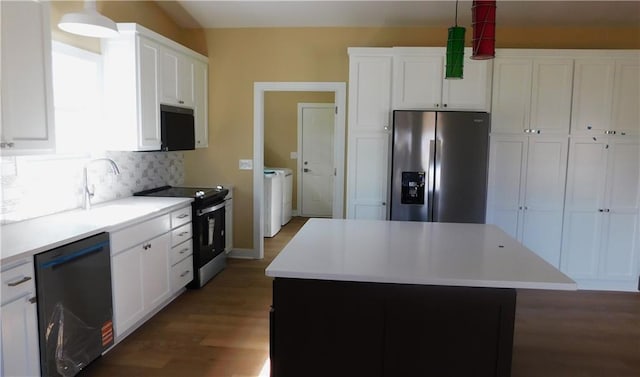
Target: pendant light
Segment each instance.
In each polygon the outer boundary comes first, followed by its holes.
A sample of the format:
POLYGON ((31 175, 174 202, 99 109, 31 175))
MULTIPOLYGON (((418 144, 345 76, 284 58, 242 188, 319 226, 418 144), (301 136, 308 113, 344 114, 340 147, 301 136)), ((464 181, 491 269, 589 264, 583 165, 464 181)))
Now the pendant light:
POLYGON ((85 36, 101 38, 108 38, 118 36, 117 26, 115 22, 99 13, 96 9, 96 0, 85 0, 83 10, 79 12, 66 13, 61 19, 58 25, 59 28, 70 33, 85 36))
POLYGON ((495 30, 496 0, 481 1, 474 0, 472 6, 473 42, 473 52, 470 59, 479 60, 491 59, 495 57, 495 30))
POLYGON ((445 79, 463 79, 463 73, 464 51, 465 34, 466 28, 458 26, 457 21, 458 0, 456 0, 455 17, 455 26, 448 28, 448 36, 446 52, 446 66, 445 79))

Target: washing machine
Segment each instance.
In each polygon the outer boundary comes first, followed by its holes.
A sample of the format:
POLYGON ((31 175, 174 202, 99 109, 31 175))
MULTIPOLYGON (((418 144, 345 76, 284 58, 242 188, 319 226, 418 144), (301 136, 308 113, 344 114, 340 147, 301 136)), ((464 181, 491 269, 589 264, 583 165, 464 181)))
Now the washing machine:
POLYGON ((282 210, 282 185, 283 180, 280 174, 272 170, 264 170, 264 198, 263 202, 264 214, 264 237, 273 237, 281 230, 282 210))
POLYGON ((282 177, 283 181, 282 197, 281 224, 283 226, 291 220, 292 216, 292 199, 293 177, 292 169, 287 168, 269 167, 265 167, 265 169, 274 171, 282 177))

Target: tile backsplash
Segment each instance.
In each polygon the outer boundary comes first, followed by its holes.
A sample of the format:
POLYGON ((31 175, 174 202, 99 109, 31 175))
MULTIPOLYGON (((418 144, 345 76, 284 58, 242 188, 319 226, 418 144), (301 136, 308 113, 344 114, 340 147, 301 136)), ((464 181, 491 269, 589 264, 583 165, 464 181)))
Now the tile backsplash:
MULTIPOLYGON (((87 157, 43 156, 29 156, 27 157, 1 157, 0 162, 0 223, 5 224, 81 207, 83 200, 83 167, 92 159, 87 157)), ((95 195, 92 199, 92 204, 130 196, 135 192, 164 185, 180 185, 184 183, 184 152, 106 152, 94 158, 108 157, 116 162, 121 174, 116 177, 112 172, 108 163, 103 161, 97 161, 88 165, 88 182, 95 187, 95 195)))

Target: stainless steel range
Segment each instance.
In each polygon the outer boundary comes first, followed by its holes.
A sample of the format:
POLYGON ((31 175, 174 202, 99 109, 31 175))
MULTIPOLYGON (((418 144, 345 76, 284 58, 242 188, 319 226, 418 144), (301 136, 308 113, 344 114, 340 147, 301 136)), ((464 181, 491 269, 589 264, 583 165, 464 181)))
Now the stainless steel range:
POLYGON ((185 197, 195 198, 192 204, 193 253, 194 269, 194 280, 186 287, 193 288, 200 288, 226 267, 225 240, 225 204, 224 199, 229 190, 219 186, 212 188, 190 187, 178 187, 165 186, 136 193, 133 196, 185 197))

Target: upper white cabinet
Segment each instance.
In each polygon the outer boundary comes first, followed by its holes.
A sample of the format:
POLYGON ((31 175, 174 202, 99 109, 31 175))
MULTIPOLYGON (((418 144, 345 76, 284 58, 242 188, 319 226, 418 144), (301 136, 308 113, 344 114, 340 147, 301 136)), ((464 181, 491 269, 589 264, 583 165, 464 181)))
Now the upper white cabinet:
POLYGON ((387 206, 388 178, 391 119, 391 89, 393 57, 390 49, 367 49, 355 48, 349 50, 350 59, 349 72, 349 95, 347 173, 347 218, 384 220, 387 216, 387 206))
POLYGON ((1 13, 0 31, 2 48, 1 61, 1 109, 0 154, 5 155, 47 153, 52 153, 55 149, 52 85, 51 58, 51 36, 49 3, 45 1, 0 1, 1 13))
POLYGON ((640 113, 638 106, 640 95, 640 54, 630 52, 618 58, 608 57, 585 58, 577 59, 575 65, 571 130, 571 135, 600 135, 607 134, 627 136, 640 134, 640 113))
POLYGON ((208 67, 207 58, 137 24, 126 23, 118 25, 120 37, 102 40, 102 50, 104 59, 105 127, 106 149, 141 151, 161 150, 160 104, 166 104, 194 109, 196 141, 196 148, 207 146, 207 115, 208 67))
POLYGON ((160 45, 148 38, 137 33, 123 31, 120 37, 116 38, 103 40, 104 78, 105 123, 106 148, 111 149, 142 151, 159 150, 161 145, 159 103, 160 45))
POLYGON ((490 111, 491 89, 492 61, 488 60, 470 60, 471 49, 466 47, 465 52, 463 79, 445 79, 445 48, 393 48, 393 109, 435 110, 447 111, 445 110, 490 111))
POLYGON ((506 56, 496 57, 494 64, 492 104, 492 132, 523 134, 568 134, 571 117, 571 102, 573 75, 573 60, 564 58, 552 58, 543 56, 535 57, 536 53, 531 52, 529 56, 512 57, 506 56))
POLYGON ((637 138, 631 138, 623 136, 610 137, 571 137, 563 233, 562 270, 578 282, 580 288, 586 289, 595 288, 636 290, 638 282, 639 267, 638 252, 640 197, 640 144, 637 138))
POLYGON ((194 83, 194 62, 189 56, 169 48, 163 48, 162 53, 162 103, 178 106, 193 108, 195 102, 194 83))

